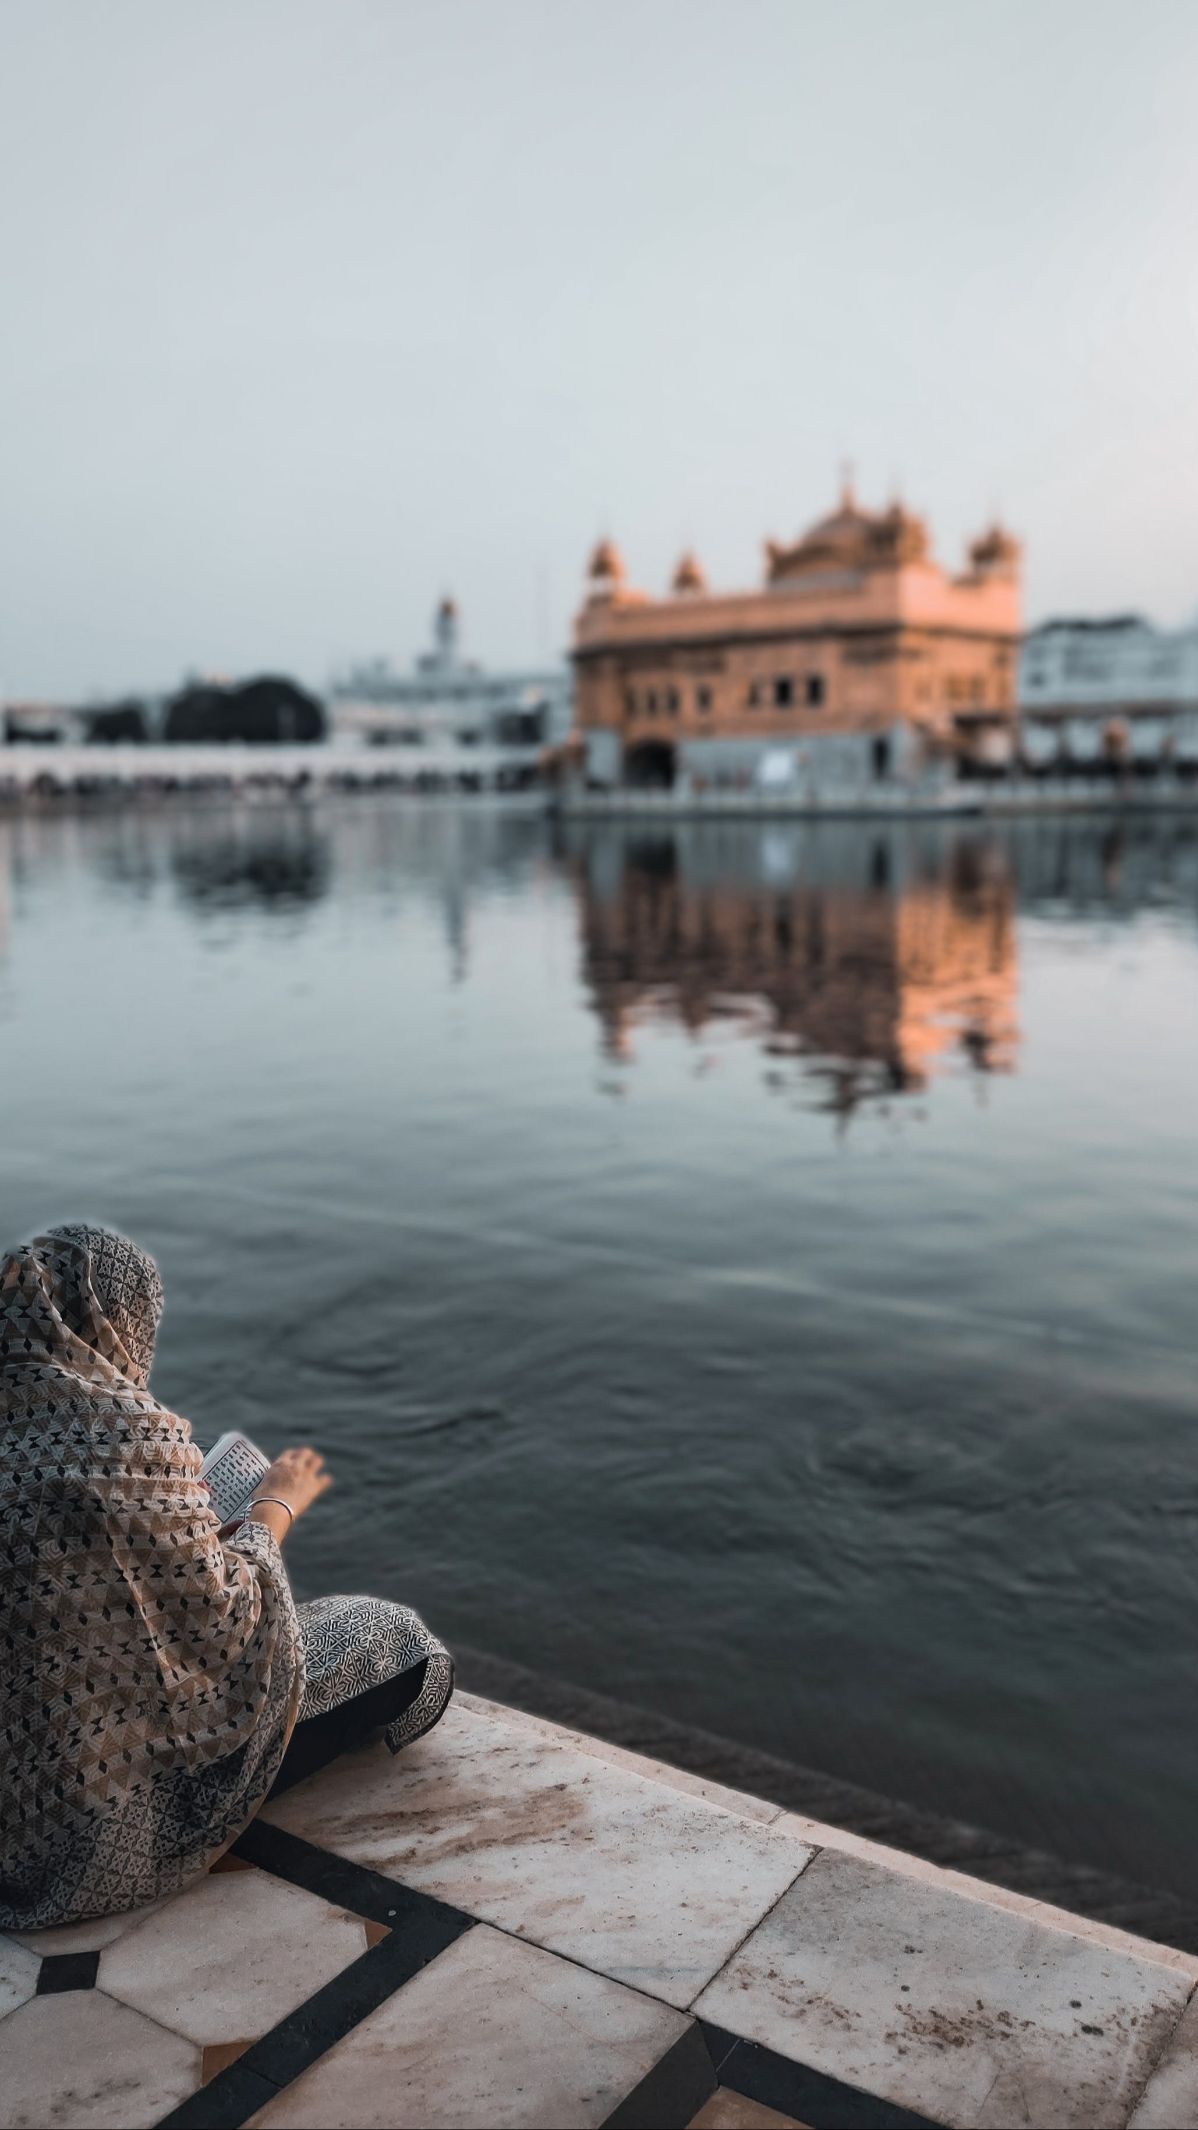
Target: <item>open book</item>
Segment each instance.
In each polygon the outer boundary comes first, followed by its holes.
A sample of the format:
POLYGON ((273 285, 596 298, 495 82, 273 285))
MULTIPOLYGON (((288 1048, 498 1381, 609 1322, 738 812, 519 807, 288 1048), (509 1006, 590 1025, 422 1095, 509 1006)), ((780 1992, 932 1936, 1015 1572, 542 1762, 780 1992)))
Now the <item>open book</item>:
POLYGON ((209 1486, 213 1509, 222 1526, 241 1518, 270 1467, 270 1461, 247 1436, 235 1430, 222 1435, 204 1457, 201 1475, 209 1486))

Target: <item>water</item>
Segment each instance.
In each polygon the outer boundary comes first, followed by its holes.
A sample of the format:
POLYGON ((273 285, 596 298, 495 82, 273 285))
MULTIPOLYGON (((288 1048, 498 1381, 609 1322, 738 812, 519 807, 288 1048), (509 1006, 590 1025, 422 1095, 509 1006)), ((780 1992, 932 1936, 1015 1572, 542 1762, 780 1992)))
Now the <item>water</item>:
POLYGON ((207 1439, 238 1424, 271 1448, 309 1437, 326 1448, 339 1482, 290 1548, 299 1589, 363 1587, 415 1601, 447 1636, 1157 1885, 1198 1893, 1190 1826, 1197 1774, 1195 1364, 1198 1353, 1198 830, 1181 820, 1122 827, 1085 819, 1005 826, 751 825, 557 831, 535 818, 359 798, 312 805, 0 820, 0 1178, 7 1237, 74 1215, 121 1224, 159 1253, 169 1293, 155 1386, 207 1439))

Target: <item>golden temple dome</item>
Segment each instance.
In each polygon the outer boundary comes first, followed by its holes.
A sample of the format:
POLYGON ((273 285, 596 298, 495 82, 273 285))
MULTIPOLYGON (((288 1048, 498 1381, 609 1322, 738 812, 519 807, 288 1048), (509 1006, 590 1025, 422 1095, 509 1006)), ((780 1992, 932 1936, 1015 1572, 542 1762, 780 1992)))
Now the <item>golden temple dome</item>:
POLYGON ((813 524, 802 536, 799 545, 824 546, 855 545, 874 522, 873 516, 858 506, 851 479, 846 476, 842 482, 839 501, 835 510, 813 524))
POLYGON ((707 581, 705 573, 693 551, 686 550, 679 560, 672 581, 672 588, 675 594, 683 595, 701 593, 707 591, 707 581))
POLYGON ((811 525, 796 543, 784 546, 774 542, 767 543, 767 573, 769 582, 818 571, 868 571, 892 568, 926 559, 931 548, 925 522, 896 500, 883 512, 869 511, 858 504, 850 481, 844 481, 837 509, 811 525))

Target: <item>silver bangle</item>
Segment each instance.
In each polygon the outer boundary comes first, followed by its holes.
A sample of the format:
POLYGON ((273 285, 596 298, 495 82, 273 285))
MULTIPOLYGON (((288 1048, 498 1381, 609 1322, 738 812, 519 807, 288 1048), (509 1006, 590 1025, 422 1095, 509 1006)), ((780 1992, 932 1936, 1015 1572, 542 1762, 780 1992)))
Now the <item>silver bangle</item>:
POLYGON ((288 1503, 280 1497, 267 1496, 265 1497, 255 1497, 248 1506, 246 1513, 246 1520, 249 1520, 250 1513, 254 1507, 267 1503, 283 1507, 289 1518, 289 1530, 294 1523, 295 1518, 294 1511, 288 1503))

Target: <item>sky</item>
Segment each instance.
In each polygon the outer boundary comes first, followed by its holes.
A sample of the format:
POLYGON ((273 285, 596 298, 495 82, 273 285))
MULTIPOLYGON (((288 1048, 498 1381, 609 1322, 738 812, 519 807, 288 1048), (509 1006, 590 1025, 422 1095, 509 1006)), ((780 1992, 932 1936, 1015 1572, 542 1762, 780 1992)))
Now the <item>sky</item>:
POLYGON ((902 498, 929 516, 938 553, 950 565, 996 509, 1026 542, 1026 616, 1138 608, 1169 624, 1198 614, 1198 129, 1193 120, 1198 4, 1171 0, 595 0, 0 0, 0 695, 66 698, 172 686, 184 671, 288 671, 317 686, 349 659, 421 649, 440 593, 457 595, 468 652, 488 663, 541 662, 564 653, 590 546, 604 532, 621 543, 634 581, 659 592, 686 544, 721 587, 758 583, 764 537, 793 537, 832 504, 847 459, 864 502, 902 498))

